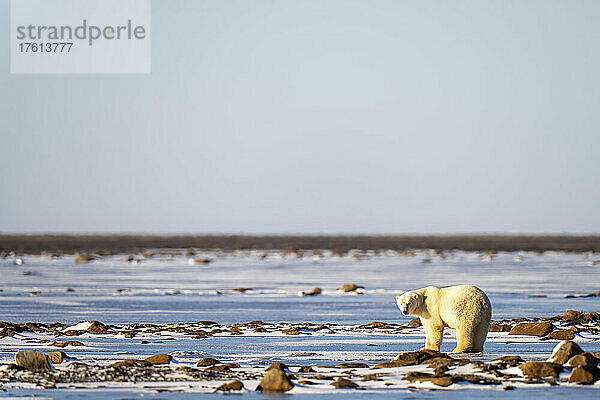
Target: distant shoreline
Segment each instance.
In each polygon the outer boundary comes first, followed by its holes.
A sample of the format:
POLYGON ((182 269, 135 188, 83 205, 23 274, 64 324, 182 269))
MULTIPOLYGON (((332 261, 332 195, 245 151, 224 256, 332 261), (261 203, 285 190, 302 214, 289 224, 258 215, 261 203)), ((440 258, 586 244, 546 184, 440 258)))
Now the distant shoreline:
POLYGON ((352 249, 365 250, 388 250, 431 249, 439 251, 459 250, 470 251, 554 251, 577 252, 600 251, 600 235, 425 235, 420 236, 404 235, 266 235, 138 235, 134 234, 84 235, 50 234, 0 234, 0 251, 7 252, 12 251, 33 254, 44 252, 58 252, 69 253, 102 251, 111 254, 116 253, 137 252, 147 249, 203 249, 240 250, 258 249, 263 250, 277 250, 292 249, 305 250, 318 249, 347 251, 352 249))

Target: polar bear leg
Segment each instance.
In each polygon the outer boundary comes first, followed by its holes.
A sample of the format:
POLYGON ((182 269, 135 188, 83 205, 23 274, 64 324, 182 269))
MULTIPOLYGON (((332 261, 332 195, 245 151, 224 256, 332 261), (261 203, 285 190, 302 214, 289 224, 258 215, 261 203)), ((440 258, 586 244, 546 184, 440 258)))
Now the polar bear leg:
POLYGON ((456 336, 457 344, 456 348, 451 353, 457 353, 472 352, 473 350, 474 331, 474 327, 470 326, 463 325, 456 328, 456 336))
POLYGON ((427 349, 430 350, 439 351, 442 342, 444 325, 440 324, 434 324, 428 321, 424 321, 424 325, 426 336, 426 342, 425 346, 421 350, 427 349))
POLYGON ((482 321, 475 329, 475 333, 474 337, 472 350, 475 352, 482 352, 489 328, 489 322, 482 321))

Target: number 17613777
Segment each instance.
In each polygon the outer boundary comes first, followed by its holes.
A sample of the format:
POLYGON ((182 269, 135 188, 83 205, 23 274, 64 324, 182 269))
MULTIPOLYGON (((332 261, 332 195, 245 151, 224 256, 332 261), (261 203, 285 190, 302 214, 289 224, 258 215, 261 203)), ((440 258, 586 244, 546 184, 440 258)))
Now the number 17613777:
POLYGON ((19 43, 19 48, 22 53, 56 53, 58 52, 63 53, 70 52, 73 44, 72 42, 60 42, 44 43, 28 42, 19 43))

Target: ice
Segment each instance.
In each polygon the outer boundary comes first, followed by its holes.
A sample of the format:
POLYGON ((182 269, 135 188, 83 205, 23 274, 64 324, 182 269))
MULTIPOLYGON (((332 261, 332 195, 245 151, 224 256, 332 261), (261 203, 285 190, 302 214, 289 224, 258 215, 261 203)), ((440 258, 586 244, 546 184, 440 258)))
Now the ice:
MULTIPOLYGON (((568 294, 581 295, 596 293, 600 288, 600 265, 590 265, 588 254, 548 252, 541 255, 525 252, 496 254, 491 260, 484 254, 457 251, 445 253, 445 260, 430 251, 417 251, 414 256, 404 256, 392 251, 358 260, 324 253, 319 257, 287 257, 276 251, 226 253, 203 252, 212 263, 190 265, 186 256, 163 254, 157 249, 153 258, 141 258, 140 264, 127 263, 123 255, 101 258, 85 264, 75 264, 71 255, 51 261, 48 257, 25 255, 22 267, 7 259, 1 260, 0 319, 12 322, 67 323, 65 331, 86 330, 93 320, 116 325, 139 323, 168 324, 211 320, 224 324, 253 321, 326 324, 337 333, 302 331, 300 336, 288 336, 276 331, 266 333, 246 332, 239 336, 220 334, 204 339, 195 339, 173 332, 158 335, 140 334, 131 339, 122 335, 77 335, 86 346, 61 349, 81 361, 108 364, 123 358, 140 358, 159 353, 173 354, 175 363, 192 366, 201 357, 212 356, 224 362, 237 362, 251 370, 277 361, 293 365, 333 365, 337 362, 366 362, 372 364, 391 360, 400 352, 420 349, 425 340, 422 328, 404 330, 400 333, 357 330, 355 326, 374 321, 406 324, 413 318, 403 316, 396 307, 395 296, 407 290, 433 285, 473 284, 484 290, 492 302, 494 320, 561 315, 568 309, 583 311, 600 311, 600 297, 564 298, 568 294), (344 293, 337 290, 342 284, 364 285, 364 293, 344 293), (298 292, 311 290, 316 287, 322 288, 322 295, 298 297, 298 292), (232 290, 240 287, 250 289, 242 293, 232 290), (32 271, 34 275, 23 275, 24 270, 32 271)), ((343 393, 343 397, 382 398, 414 395, 413 390, 440 389, 428 383, 413 385, 400 378, 408 371, 423 367, 389 368, 388 387, 381 382, 359 383, 366 388, 359 393, 335 389, 327 383, 294 387, 291 393, 308 398, 327 398, 334 393, 343 393)), ((486 396, 585 398, 597 396, 598 384, 592 388, 512 384, 516 391, 454 383, 449 390, 426 392, 432 396, 458 398, 486 396)), ((162 399, 210 392, 221 382, 163 383, 133 384, 121 383, 102 388, 97 384, 84 385, 88 397, 127 397, 133 394, 159 394, 162 399), (172 395, 162 390, 185 390, 172 395)), ((470 357, 485 362, 504 355, 520 355, 527 360, 546 361, 558 341, 511 335, 500 332, 489 334, 484 354, 470 357)), ((37 333, 25 332, 0 338, 0 363, 14 362, 15 351, 30 349, 46 352, 58 350, 37 333)), ((76 397, 79 389, 62 386, 49 392, 26 385, 4 384, 1 396, 51 395, 56 398, 76 397)), ((600 351, 598 335, 580 332, 575 339, 585 351, 600 351)), ((451 351, 455 345, 454 331, 447 328, 441 351, 451 351)), ((258 382, 247 381, 244 398, 263 398, 252 391, 258 382)))

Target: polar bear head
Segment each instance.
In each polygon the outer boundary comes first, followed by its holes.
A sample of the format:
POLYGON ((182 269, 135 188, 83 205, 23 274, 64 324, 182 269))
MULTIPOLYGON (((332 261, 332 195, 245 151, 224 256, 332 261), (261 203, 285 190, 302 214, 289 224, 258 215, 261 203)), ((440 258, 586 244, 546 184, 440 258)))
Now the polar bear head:
POLYGON ((397 305, 401 312, 405 315, 411 315, 418 316, 419 311, 423 303, 424 297, 422 294, 410 291, 406 292, 400 296, 396 296, 396 301, 397 305))

